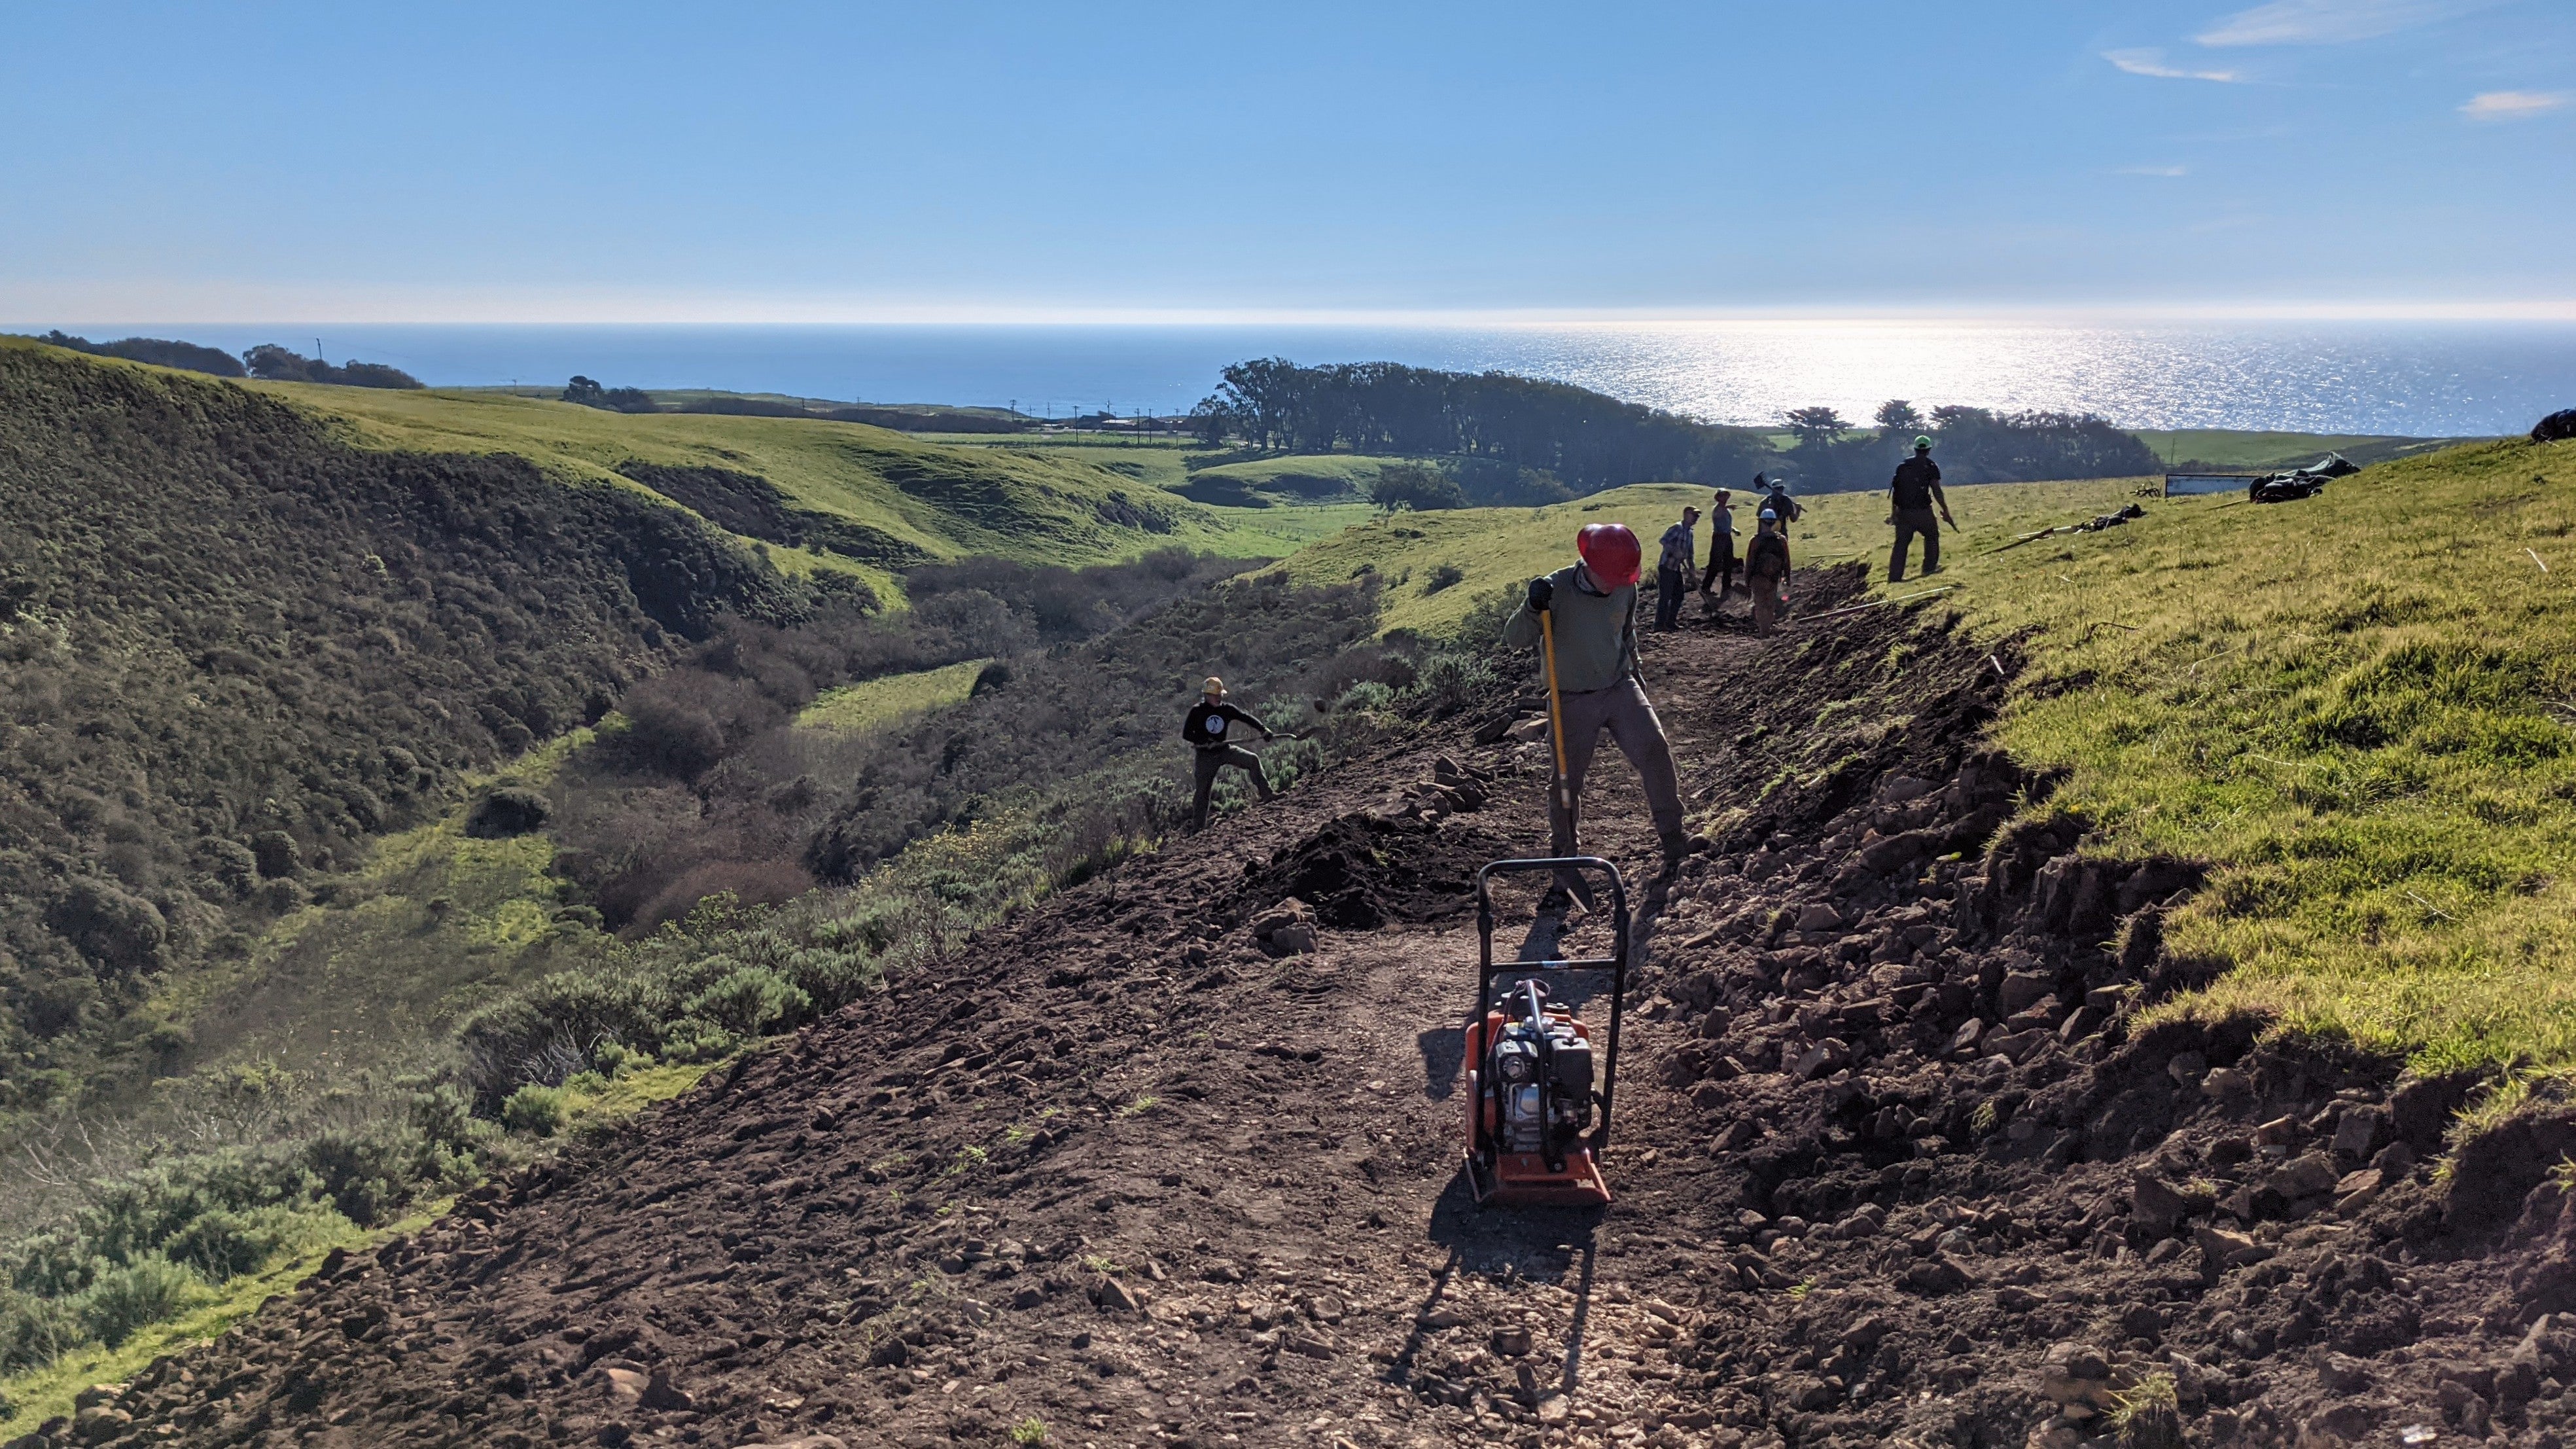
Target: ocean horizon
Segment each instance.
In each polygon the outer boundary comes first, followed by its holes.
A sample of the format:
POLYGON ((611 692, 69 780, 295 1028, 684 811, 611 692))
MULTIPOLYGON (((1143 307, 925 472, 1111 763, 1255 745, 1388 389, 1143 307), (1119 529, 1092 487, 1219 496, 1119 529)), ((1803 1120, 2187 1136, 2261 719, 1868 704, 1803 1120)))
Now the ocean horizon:
POLYGON ((1839 320, 1382 327, 1317 324, 857 324, 807 325, 191 324, 43 322, 8 331, 65 331, 97 340, 134 335, 180 338, 237 353, 260 343, 396 365, 435 387, 559 385, 576 373, 616 386, 762 392, 847 402, 1015 407, 1030 415, 1182 413, 1215 388, 1227 363, 1276 355, 1304 364, 1375 361, 1554 378, 1715 423, 1771 425, 1789 408, 1825 404, 1862 423, 1882 400, 2100 414, 2123 426, 2442 436, 2513 434, 2576 400, 2576 322, 2183 322, 2133 325, 1839 320))

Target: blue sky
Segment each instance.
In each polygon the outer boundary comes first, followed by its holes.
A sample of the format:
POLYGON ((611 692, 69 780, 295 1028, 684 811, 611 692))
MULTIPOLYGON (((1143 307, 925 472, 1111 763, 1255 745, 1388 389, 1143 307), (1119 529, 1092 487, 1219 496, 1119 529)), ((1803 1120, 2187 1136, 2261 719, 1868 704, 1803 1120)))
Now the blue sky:
POLYGON ((2576 7, 2563 0, 2284 0, 2266 5, 2030 3, 1504 4, 682 6, 16 5, 0 55, 0 319, 41 320, 855 320, 2225 312, 2576 314, 2576 7))

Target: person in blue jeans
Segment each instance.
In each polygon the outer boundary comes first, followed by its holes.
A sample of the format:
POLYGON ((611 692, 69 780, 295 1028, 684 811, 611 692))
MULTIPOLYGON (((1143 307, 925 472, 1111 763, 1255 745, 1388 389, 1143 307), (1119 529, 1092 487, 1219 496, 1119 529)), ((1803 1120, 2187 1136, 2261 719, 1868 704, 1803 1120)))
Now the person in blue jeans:
POLYGON ((1694 569, 1696 556, 1695 527, 1700 515, 1696 507, 1686 506, 1678 523, 1663 532, 1657 573, 1658 595, 1655 628, 1659 633, 1676 629, 1682 601, 1694 569))
POLYGON ((1220 677, 1210 676, 1204 682, 1201 701, 1188 712, 1182 734, 1195 750, 1193 830, 1202 829, 1210 804, 1211 791, 1220 769, 1232 765, 1248 772, 1260 800, 1269 801, 1276 795, 1264 776, 1257 753, 1232 742, 1232 727, 1239 726, 1259 733, 1266 742, 1274 736, 1262 720, 1226 702, 1227 689, 1220 677))

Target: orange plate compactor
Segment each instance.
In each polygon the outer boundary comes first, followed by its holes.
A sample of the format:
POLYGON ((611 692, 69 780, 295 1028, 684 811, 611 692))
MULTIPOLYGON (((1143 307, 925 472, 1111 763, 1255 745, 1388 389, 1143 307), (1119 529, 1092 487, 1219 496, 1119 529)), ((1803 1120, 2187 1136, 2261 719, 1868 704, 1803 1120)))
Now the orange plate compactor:
POLYGON ((1464 1038, 1468 1082, 1466 1172, 1479 1205, 1578 1207, 1605 1205, 1612 1199, 1598 1166, 1608 1143, 1629 954, 1630 912, 1622 878, 1610 861, 1592 857, 1496 861, 1481 869, 1477 882, 1480 947, 1476 1003, 1464 1038), (1580 872, 1606 875, 1611 889, 1615 943, 1610 957, 1495 962, 1492 876, 1541 872, 1580 872), (1599 1037, 1557 990, 1575 973, 1610 976, 1606 1034, 1599 1037))

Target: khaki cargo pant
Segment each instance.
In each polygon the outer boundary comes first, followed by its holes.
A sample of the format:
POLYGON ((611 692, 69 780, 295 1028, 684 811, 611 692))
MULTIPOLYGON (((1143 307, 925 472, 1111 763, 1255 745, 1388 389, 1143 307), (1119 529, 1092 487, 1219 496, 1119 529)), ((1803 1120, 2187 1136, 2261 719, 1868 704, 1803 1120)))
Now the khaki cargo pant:
POLYGON ((1631 764, 1638 769, 1659 839, 1668 843, 1684 838, 1683 809, 1670 745, 1650 701, 1634 678, 1607 689, 1562 694, 1560 706, 1564 722, 1566 769, 1576 812, 1563 812, 1551 801, 1552 852, 1559 857, 1574 855, 1582 787, 1600 733, 1606 729, 1631 764))
POLYGON ((1260 799, 1266 801, 1274 798, 1275 793, 1267 781, 1255 751, 1239 746, 1222 745, 1197 749, 1194 764, 1194 800, 1192 812, 1192 830, 1203 828, 1209 808, 1212 789, 1220 770, 1228 766, 1240 767, 1249 774, 1260 799))
POLYGON ((1785 580, 1778 577, 1748 577, 1752 596, 1752 619, 1755 633, 1760 637, 1775 633, 1776 623, 1782 604, 1782 586, 1785 580))

